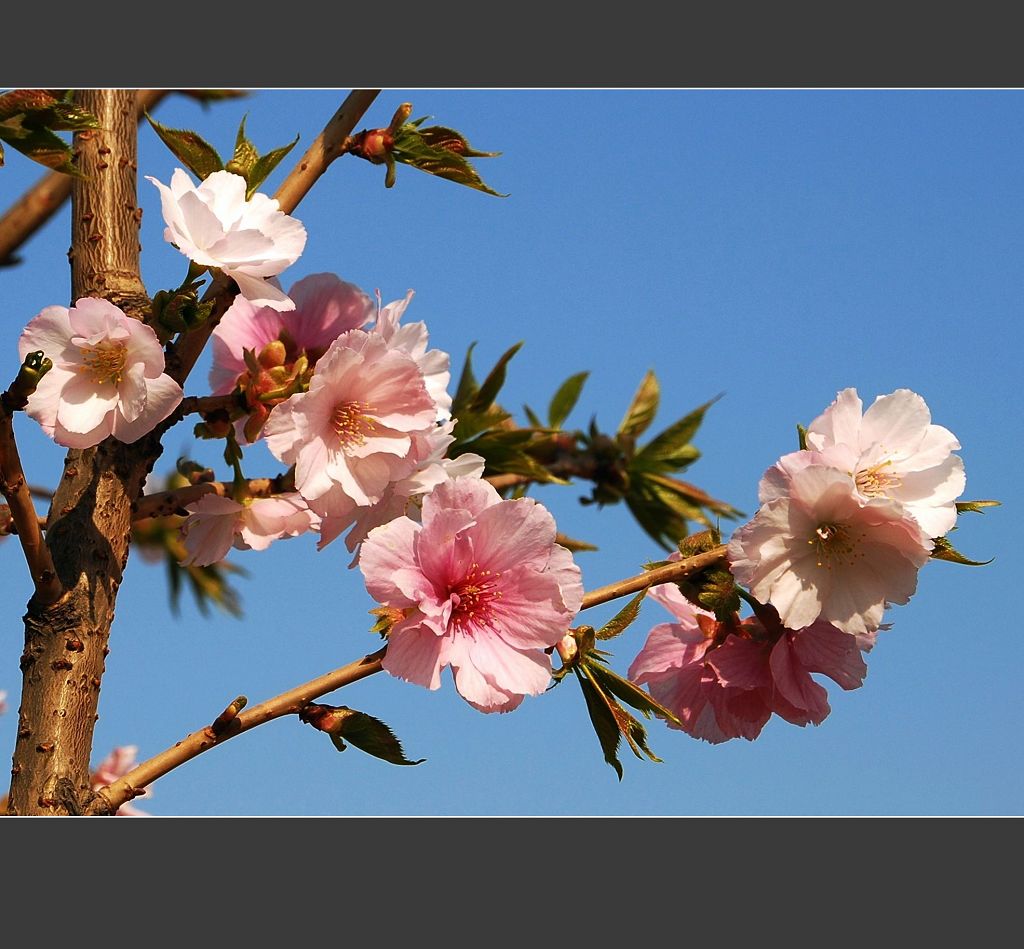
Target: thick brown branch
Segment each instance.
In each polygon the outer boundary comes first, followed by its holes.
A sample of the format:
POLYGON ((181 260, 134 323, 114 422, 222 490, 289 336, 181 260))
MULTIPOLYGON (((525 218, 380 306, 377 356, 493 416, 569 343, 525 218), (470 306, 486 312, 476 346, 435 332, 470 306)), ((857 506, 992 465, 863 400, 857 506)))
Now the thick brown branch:
MULTIPOLYGON (((174 490, 144 495, 138 502, 133 512, 133 520, 137 521, 154 517, 162 517, 183 513, 185 505, 192 503, 211 493, 221 497, 231 497, 234 486, 229 482, 218 482, 214 481, 184 486, 174 490)), ((273 478, 250 479, 247 484, 249 496, 259 498, 264 498, 289 491, 288 476, 280 475, 273 478)))
MULTIPOLYGON (((69 451, 51 506, 46 541, 65 595, 46 608, 31 600, 25 616, 25 647, 20 664, 24 675, 8 812, 25 815, 71 813, 90 795, 89 760, 110 628, 131 534, 131 506, 161 449, 159 433, 151 433, 129 446, 111 438, 92 448, 69 451)), ((148 311, 148 300, 140 278, 136 189, 137 130, 135 90, 93 89, 77 92, 76 101, 97 116, 101 128, 76 135, 73 148, 84 178, 74 180, 72 202, 72 301, 89 294, 108 299, 138 318, 148 311)))
POLYGON ((113 814, 123 804, 142 792, 149 784, 200 754, 260 725, 289 714, 296 714, 312 701, 339 688, 379 672, 385 649, 376 652, 279 695, 244 712, 217 730, 211 725, 194 732, 172 747, 144 762, 114 783, 99 791, 87 812, 91 814, 113 814))
MULTIPOLYGON (((0 266, 12 264, 14 252, 34 234, 42 225, 46 223, 71 195, 73 179, 68 175, 52 171, 41 178, 9 208, 0 220, 0 266)), ((137 120, 141 120, 145 111, 151 110, 170 91, 161 89, 143 89, 137 91, 136 100, 137 120)))
MULTIPOLYGON (((298 713, 311 702, 337 689, 381 671, 386 647, 359 660, 272 698, 225 722, 224 718, 232 709, 232 705, 211 725, 190 734, 182 741, 144 762, 120 779, 97 793, 87 812, 94 815, 113 814, 123 804, 142 793, 149 784, 190 760, 237 735, 277 718, 298 713)), ((601 588, 585 595, 581 609, 586 609, 659 583, 674 581, 724 560, 725 546, 720 546, 710 551, 601 588)))
MULTIPOLYGON (((335 159, 345 152, 345 141, 381 90, 354 90, 346 98, 341 106, 284 181, 274 196, 283 212, 291 213, 335 159)), ((176 346, 168 365, 168 373, 180 383, 184 382, 203 350, 211 333, 229 306, 235 293, 233 281, 221 276, 212 282, 203 297, 204 303, 214 299, 214 309, 203 325, 184 336, 176 346)))

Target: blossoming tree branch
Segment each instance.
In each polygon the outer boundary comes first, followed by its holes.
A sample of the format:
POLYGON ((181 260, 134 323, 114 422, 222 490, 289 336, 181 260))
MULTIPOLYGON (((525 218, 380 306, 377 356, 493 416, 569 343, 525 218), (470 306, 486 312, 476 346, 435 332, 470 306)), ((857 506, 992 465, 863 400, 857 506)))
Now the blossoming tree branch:
MULTIPOLYGON (((359 89, 348 96, 272 197, 259 189, 296 143, 261 153, 241 126, 229 158, 193 132, 165 127, 147 114, 158 96, 130 90, 17 90, 0 96, 0 143, 54 169, 45 186, 60 199, 70 183, 72 299, 25 315, 10 383, 0 398, 0 532, 18 536, 27 568, 22 684, 8 814, 131 814, 131 802, 164 774, 270 720, 286 716, 395 765, 415 765, 380 712, 319 701, 358 679, 383 672, 411 688, 452 688, 481 714, 510 712, 572 676, 597 734, 594 748, 622 778, 621 746, 656 761, 642 717, 709 742, 756 738, 773 715, 795 725, 820 724, 830 712, 823 676, 845 691, 862 686, 869 654, 893 607, 912 600, 920 570, 933 558, 973 565, 949 543, 959 517, 997 503, 960 500, 966 479, 955 434, 933 422, 924 396, 902 388, 866 401, 842 380, 830 406, 808 406, 809 423, 759 480, 759 509, 749 518, 679 475, 699 457, 692 441, 712 403, 704 404, 646 440, 660 403, 657 378, 648 372, 615 432, 565 430, 562 425, 583 394, 586 372, 557 383, 545 419, 530 409, 519 422, 498 401, 517 343, 478 381, 469 350, 456 385, 449 354, 430 347, 427 325, 417 319, 413 291, 389 303, 331 272, 289 281, 285 274, 306 249, 298 205, 335 160, 345 155, 385 166, 384 186, 395 186, 400 163, 496 197, 473 163, 498 153, 476 151, 461 132, 415 118, 403 103, 387 128, 355 130, 378 93, 359 89), (201 602, 234 608, 226 557, 231 549, 260 551, 286 541, 363 574, 370 611, 379 647, 255 705, 241 695, 221 709, 184 711, 189 736, 141 763, 133 746, 118 747, 95 765, 92 737, 118 589, 131 549, 169 563, 174 595, 186 584, 201 602), (573 555, 588 546, 561 534, 551 513, 528 494, 534 485, 590 481, 595 507, 624 502, 653 543, 636 554, 637 574, 590 592, 573 555), (166 254, 180 254, 182 281, 175 287, 146 288, 140 276, 136 146, 140 119, 181 161, 169 181, 143 176, 160 194, 166 254), (224 446, 221 471, 182 457, 165 485, 150 476, 170 431, 181 423, 224 446), (34 487, 47 473, 22 470, 15 429, 32 423, 69 452, 52 490, 34 487), (634 624, 645 596, 664 607, 669 617, 650 630, 623 674, 613 671, 608 644, 634 624), (582 612, 617 599, 624 605, 603 627, 586 625, 582 612), (208 347, 213 366, 204 385, 191 372, 208 347)), ((21 203, 0 221, 0 245, 8 258, 38 224, 21 203)))

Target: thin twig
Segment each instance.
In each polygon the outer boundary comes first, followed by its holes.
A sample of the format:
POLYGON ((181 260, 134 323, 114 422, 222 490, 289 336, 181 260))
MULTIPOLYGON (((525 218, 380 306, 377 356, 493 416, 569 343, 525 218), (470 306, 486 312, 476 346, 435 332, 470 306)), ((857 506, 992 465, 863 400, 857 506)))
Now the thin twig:
POLYGON ((585 594, 581 609, 587 609, 658 584, 675 582, 709 567, 724 562, 726 555, 726 545, 720 545, 708 551, 643 573, 602 587, 585 594))
MULTIPOLYGON (((71 195, 73 177, 59 172, 50 172, 42 177, 12 205, 0 219, 0 266, 14 264, 13 253, 34 234, 64 203, 71 195)), ((153 108, 171 90, 161 89, 139 89, 136 98, 136 106, 140 122, 145 112, 153 108)))
MULTIPOLYGON (((211 725, 192 733, 180 742, 141 764, 118 780, 100 791, 87 810, 89 814, 113 814, 123 804, 142 793, 149 784, 190 760, 237 735, 282 716, 298 713, 311 702, 346 685, 381 671, 386 646, 378 651, 270 699, 223 723, 224 716, 233 709, 231 705, 217 720, 221 725, 216 729, 211 725)), ((598 589, 584 596, 582 610, 660 583, 676 580, 724 560, 726 547, 720 546, 707 552, 598 589)))
MULTIPOLYGON (((291 213, 336 158, 345 153, 345 142, 381 90, 353 90, 275 193, 281 212, 291 213)), ((221 276, 212 281, 203 296, 203 302, 215 301, 213 310, 203 324, 182 337, 176 345, 168 366, 168 372, 178 383, 183 383, 194 366, 218 322, 230 305, 235 294, 233 281, 221 276)))
MULTIPOLYGON (((211 481, 183 487, 173 490, 144 495, 138 501, 133 512, 133 521, 156 517, 163 517, 182 513, 186 505, 193 503, 205 496, 212 494, 222 497, 231 497, 235 486, 230 482, 211 481)), ((284 474, 271 478, 250 479, 247 484, 249 495, 255 498, 263 498, 286 492, 288 488, 284 474)))
POLYGON ((379 672, 385 651, 383 648, 363 658, 310 681, 249 709, 236 717, 217 733, 211 725, 192 733, 180 742, 141 764, 118 780, 100 791, 86 812, 91 814, 114 814, 121 805, 142 793, 149 784, 200 754, 260 725, 289 714, 296 714, 312 701, 337 689, 379 672))
POLYGON ((54 564, 40 528, 40 523, 24 473, 14 434, 13 421, 14 411, 22 409, 34 387, 24 366, 12 386, 0 396, 0 493, 6 499, 15 530, 19 538, 35 589, 35 598, 40 605, 47 606, 57 601, 63 592, 54 564))

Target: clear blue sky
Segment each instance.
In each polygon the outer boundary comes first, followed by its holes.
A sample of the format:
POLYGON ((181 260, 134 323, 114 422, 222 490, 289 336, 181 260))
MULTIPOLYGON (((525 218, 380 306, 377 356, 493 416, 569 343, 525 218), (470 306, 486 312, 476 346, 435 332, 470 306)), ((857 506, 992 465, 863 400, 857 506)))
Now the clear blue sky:
MULTIPOLYGON (((290 718, 272 723, 201 757, 157 783, 140 806, 159 815, 504 815, 1021 814, 1024 645, 1008 593, 1017 588, 1024 560, 1013 538, 1021 523, 1021 416, 1024 94, 1012 91, 500 91, 386 90, 363 124, 384 125, 402 100, 503 156, 478 163, 487 183, 512 196, 496 199, 400 166, 395 189, 383 188, 384 169, 346 158, 335 165, 296 213, 310 233, 305 255, 282 277, 286 286, 310 272, 332 271, 389 301, 416 290, 408 319, 426 319, 434 345, 452 353, 456 377, 469 341, 482 367, 521 339, 502 402, 543 408, 563 377, 586 368, 592 375, 570 424, 615 426, 645 370, 657 371, 664 397, 655 430, 723 391, 695 442, 704 454, 686 477, 752 515, 762 470, 795 446, 795 424, 810 422, 843 387, 856 386, 865 402, 902 386, 916 390, 963 443, 968 498, 998 498, 1004 507, 962 519, 954 542, 988 568, 927 564, 912 602, 889 612, 863 688, 848 694, 827 682, 833 713, 820 727, 800 729, 773 718, 757 741, 710 746, 652 721, 648 732, 661 765, 623 754, 623 782, 604 762, 572 679, 508 715, 482 715, 457 697, 449 675, 436 693, 379 674, 332 697, 388 721, 420 767, 396 768, 353 749, 338 755, 324 736, 290 718)), ((201 617, 187 598, 179 619, 169 614, 163 571, 132 558, 120 594, 96 733, 95 761, 116 744, 137 744, 146 758, 203 724, 241 692, 253 703, 377 648, 366 611, 373 606, 340 541, 318 554, 310 537, 275 544, 268 553, 231 553, 249 576, 239 581, 246 618, 201 617)), ((166 125, 194 127, 225 151, 245 111, 251 139, 266 149, 301 135, 297 157, 346 92, 277 90, 204 109, 188 99, 167 100, 157 114, 166 125)), ((659 552, 622 508, 582 508, 585 485, 536 491, 566 533, 596 542, 601 551, 576 555, 588 589, 634 573, 659 552)), ((69 303, 67 209, 23 249, 25 264, 0 273, 7 341, 0 379, 16 372, 15 337, 43 305, 69 303)), ((0 719, 0 749, 14 747, 23 607, 31 591, 15 540, 1 542, 0 685, 14 709, 0 719)), ((141 182, 143 271, 150 292, 179 282, 185 259, 164 242, 156 189, 141 182)), ((32 481, 55 483, 63 452, 19 417, 22 454, 32 481)), ((656 603, 647 603, 637 624, 614 644, 614 666, 623 673, 652 625, 668 618, 656 603)), ((5 209, 40 172, 11 151, 0 175, 0 203, 5 209)), ((140 172, 168 181, 176 162, 148 128, 141 131, 140 172)), ((186 450, 213 458, 183 424, 168 437, 161 472, 186 450)), ((251 476, 279 470, 268 453, 253 451, 245 461, 251 476)), ((208 356, 186 390, 203 394, 208 356)))

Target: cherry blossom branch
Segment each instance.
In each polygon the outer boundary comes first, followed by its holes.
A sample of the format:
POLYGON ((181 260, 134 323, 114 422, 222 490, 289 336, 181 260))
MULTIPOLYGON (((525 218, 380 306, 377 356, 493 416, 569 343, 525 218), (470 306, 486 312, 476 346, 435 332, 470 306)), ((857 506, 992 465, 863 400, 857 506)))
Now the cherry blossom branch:
POLYGON ((581 609, 587 609, 607 602, 611 600, 632 594, 654 585, 678 581, 688 576, 725 561, 727 549, 725 545, 720 545, 703 553, 647 571, 639 575, 615 582, 585 594, 581 609))
POLYGON ((237 698, 212 724, 192 733, 180 742, 144 762, 110 785, 98 791, 85 813, 92 815, 114 814, 120 806, 143 792, 148 785, 184 763, 240 734, 285 715, 296 714, 317 698, 381 671, 385 649, 383 648, 354 662, 314 679, 236 715, 230 715, 231 707, 239 705, 237 698))
MULTIPOLYGON (((61 172, 50 172, 41 178, 12 205, 0 219, 0 266, 10 265, 16 262, 13 258, 14 252, 51 218, 71 195, 73 178, 61 172)), ((165 89, 139 89, 136 96, 136 112, 139 120, 163 98, 170 92, 165 89)))
MULTIPOLYGON (((148 785, 186 762, 240 734, 272 720, 300 712, 313 701, 342 687, 380 672, 386 651, 386 646, 371 654, 274 697, 239 714, 246 701, 242 695, 232 703, 209 725, 190 734, 180 742, 144 762, 118 780, 99 791, 85 811, 91 815, 113 815, 121 805, 142 794, 148 785)), ((638 591, 654 584, 675 581, 724 560, 726 547, 720 546, 701 554, 606 586, 585 595, 581 609, 586 609, 638 591)))
MULTIPOLYGON (((0 536, 18 535, 18 531, 9 506, 5 504, 0 504, 0 536)), ((37 522, 40 530, 45 532, 47 519, 38 515, 37 522)))
MULTIPOLYGON (((231 497, 234 490, 234 483, 211 481, 192 485, 187 485, 177 489, 145 495, 140 498, 133 510, 133 521, 156 517, 163 517, 181 513, 186 505, 194 502, 211 493, 221 497, 231 497)), ((293 489, 291 471, 271 478, 250 479, 247 483, 247 489, 251 497, 264 498, 288 492, 293 489)))
MULTIPOLYGON (((346 98, 340 107, 286 178, 274 195, 281 211, 290 214, 324 173, 333 161, 346 152, 346 140, 381 90, 354 90, 346 98)), ((213 311, 201 326, 185 335, 177 344, 168 363, 168 374, 182 384, 199 358, 213 330, 230 305, 234 296, 233 281, 221 276, 212 281, 203 298, 203 302, 215 301, 213 311)))
POLYGON ((48 548, 42 534, 40 523, 23 470, 14 434, 13 413, 24 408, 38 380, 38 376, 29 366, 29 358, 25 363, 12 385, 0 396, 0 491, 9 506, 10 516, 19 539, 35 589, 35 599, 41 605, 46 606, 58 601, 63 591, 48 548))

